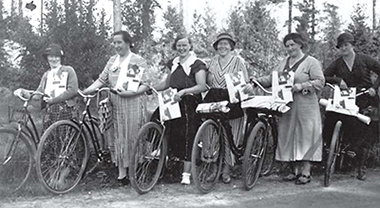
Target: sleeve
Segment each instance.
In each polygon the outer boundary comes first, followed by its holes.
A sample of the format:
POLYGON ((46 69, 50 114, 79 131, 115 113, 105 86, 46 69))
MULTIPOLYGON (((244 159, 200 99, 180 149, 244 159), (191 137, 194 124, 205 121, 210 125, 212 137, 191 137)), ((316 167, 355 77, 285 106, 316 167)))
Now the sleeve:
POLYGON ((325 82, 325 80, 321 65, 319 61, 313 58, 308 67, 309 67, 309 81, 305 82, 302 83, 302 88, 305 89, 312 90, 313 88, 317 90, 321 90, 324 86, 325 82))
POLYGON ((191 68, 192 73, 195 74, 199 71, 201 70, 205 70, 207 72, 208 70, 205 63, 202 61, 198 59, 199 60, 197 60, 190 66, 191 68))
POLYGON ((47 73, 48 72, 45 72, 42 77, 38 87, 36 90, 37 91, 43 93, 44 91, 44 86, 46 85, 47 73))
POLYGON ((333 61, 325 70, 324 72, 325 80, 327 83, 334 84, 339 84, 341 82, 342 78, 338 77, 336 77, 337 63, 338 58, 337 60, 333 61))
POLYGON ((73 97, 77 94, 78 88, 78 83, 77 76, 75 70, 71 67, 67 67, 66 70, 68 73, 68 78, 66 91, 64 92, 60 95, 52 99, 52 103, 57 103, 65 101, 73 97))
POLYGON ((100 74, 98 79, 96 80, 99 80, 102 84, 107 85, 107 83, 109 83, 108 77, 109 71, 113 64, 115 60, 115 57, 111 57, 108 61, 104 69, 103 70, 100 74))
POLYGON ((378 77, 373 86, 373 88, 377 90, 379 88, 380 84, 380 63, 376 60, 373 58, 369 56, 366 56, 366 60, 365 62, 368 68, 372 71, 378 75, 378 77))

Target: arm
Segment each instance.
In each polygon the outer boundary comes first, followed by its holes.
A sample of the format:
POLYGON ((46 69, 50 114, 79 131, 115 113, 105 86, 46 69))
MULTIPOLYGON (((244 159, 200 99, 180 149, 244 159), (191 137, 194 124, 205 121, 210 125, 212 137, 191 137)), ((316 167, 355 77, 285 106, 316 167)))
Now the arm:
POLYGON ((372 87, 372 88, 377 90, 379 88, 380 84, 380 63, 376 60, 369 56, 367 56, 367 61, 365 62, 370 70, 377 74, 378 76, 375 82, 372 87))
POLYGON ((305 89, 311 91, 320 90, 324 87, 325 81, 324 75, 320 64, 317 60, 313 59, 313 60, 309 67, 309 81, 308 81, 301 83, 302 87, 302 89, 305 89))
POLYGON ((77 94, 78 88, 78 82, 76 74, 73 68, 72 67, 68 67, 67 70, 68 74, 67 87, 65 91, 60 95, 50 100, 52 101, 48 103, 50 104, 59 103, 67 100, 73 97, 77 94))
POLYGON ((327 83, 340 85, 342 78, 338 77, 336 77, 336 71, 337 67, 336 64, 337 60, 335 60, 326 68, 324 72, 325 80, 327 83))
POLYGON ((190 93, 194 94, 198 94, 205 91, 206 89, 206 71, 204 70, 199 70, 199 71, 195 73, 195 79, 197 84, 195 86, 188 88, 186 88, 178 92, 177 95, 180 97, 186 94, 190 94, 190 93))
POLYGON ((102 82, 98 79, 97 80, 84 90, 81 92, 84 94, 90 94, 94 92, 95 92, 95 90, 104 86, 104 83, 102 82))

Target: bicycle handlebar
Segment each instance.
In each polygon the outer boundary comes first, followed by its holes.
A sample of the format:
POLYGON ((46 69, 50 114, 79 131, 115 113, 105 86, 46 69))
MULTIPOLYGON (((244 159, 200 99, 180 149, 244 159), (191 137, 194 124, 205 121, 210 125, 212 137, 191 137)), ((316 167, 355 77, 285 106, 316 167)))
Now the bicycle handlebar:
MULTIPOLYGON (((361 96, 361 95, 369 93, 369 89, 363 88, 362 88, 359 93, 356 94, 356 97, 361 96)), ((326 83, 325 85, 333 89, 335 89, 334 85, 335 86, 337 86, 329 83, 326 83)))
POLYGON ((250 78, 250 82, 252 82, 257 85, 260 89, 264 91, 265 93, 272 94, 272 92, 265 89, 257 80, 251 79, 250 78))
POLYGON ((23 97, 23 92, 21 91, 25 89, 18 89, 16 90, 15 90, 13 94, 20 99, 25 102, 29 102, 35 95, 38 95, 46 97, 51 97, 46 94, 38 91, 29 90, 25 90, 29 95, 30 93, 30 97, 28 98, 23 97))
POLYGON ((114 93, 116 93, 116 90, 112 88, 108 87, 101 87, 103 88, 98 88, 96 89, 94 94, 88 94, 88 95, 81 93, 83 92, 78 90, 78 93, 81 97, 86 98, 93 98, 97 96, 97 94, 103 91, 108 91, 114 93))

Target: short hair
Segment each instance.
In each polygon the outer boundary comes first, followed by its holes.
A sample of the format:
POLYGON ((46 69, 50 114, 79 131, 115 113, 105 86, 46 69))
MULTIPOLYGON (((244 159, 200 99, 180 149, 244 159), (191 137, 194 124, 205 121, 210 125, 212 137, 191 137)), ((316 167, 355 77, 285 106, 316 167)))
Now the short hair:
POLYGON ((177 50, 176 44, 177 44, 179 40, 183 39, 187 39, 190 45, 190 51, 193 50, 193 45, 191 39, 188 35, 186 35, 180 34, 182 35, 178 35, 175 39, 173 45, 172 43, 172 48, 173 50, 177 50))
POLYGON ((112 36, 121 35, 123 40, 125 43, 129 43, 130 48, 133 48, 133 43, 132 38, 128 32, 126 31, 121 30, 119 31, 118 31, 112 34, 114 35, 112 36))
POLYGON ((307 42, 303 36, 301 34, 297 33, 290 33, 288 34, 284 37, 283 42, 284 46, 286 46, 286 42, 290 40, 292 40, 296 43, 300 45, 301 45, 301 49, 306 50, 307 48, 307 42))

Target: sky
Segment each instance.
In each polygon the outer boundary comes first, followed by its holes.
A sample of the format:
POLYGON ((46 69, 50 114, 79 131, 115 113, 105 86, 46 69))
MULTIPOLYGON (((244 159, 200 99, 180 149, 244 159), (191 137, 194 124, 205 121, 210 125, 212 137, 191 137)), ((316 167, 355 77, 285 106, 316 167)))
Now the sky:
MULTIPOLYGON (((183 0, 184 4, 185 22, 185 26, 189 29, 192 22, 192 16, 195 10, 200 14, 204 13, 204 8, 207 4, 212 8, 215 15, 217 25, 219 29, 227 26, 227 20, 229 12, 233 7, 237 5, 238 0, 183 0)), ((358 3, 365 5, 367 9, 366 15, 372 18, 372 0, 328 0, 328 3, 339 6, 338 12, 346 26, 350 20, 350 15, 353 10, 354 6, 358 3)), ((272 17, 276 18, 278 24, 278 28, 281 37, 287 33, 287 29, 284 25, 288 17, 288 3, 286 2, 270 9, 272 17)), ((160 4, 162 8, 155 11, 157 25, 163 27, 163 20, 162 16, 163 12, 167 7, 169 3, 175 6, 179 9, 179 4, 180 0, 157 0, 160 4)), ((37 7, 33 12, 26 9, 23 10, 24 14, 32 18, 32 24, 38 26, 40 18, 40 11, 41 0, 33 0, 37 7)), ((109 16, 112 20, 112 0, 98 0, 98 7, 104 7, 109 16)), ((323 3, 327 1, 327 0, 315 0, 317 10, 318 9, 323 9, 323 3)), ((10 8, 10 0, 4 0, 5 8, 10 8)), ((299 11, 293 8, 293 16, 300 15, 299 11)), ((378 14, 380 14, 380 3, 378 0, 377 7, 378 14)), ((303 1, 301 0, 293 0, 293 4, 303 1)), ((32 0, 23 0, 24 5, 32 0)), ((370 18, 368 23, 372 26, 372 19, 370 18)), ((380 15, 377 15, 378 20, 380 15)), ((60 1, 64 0, 57 0, 60 1)))

